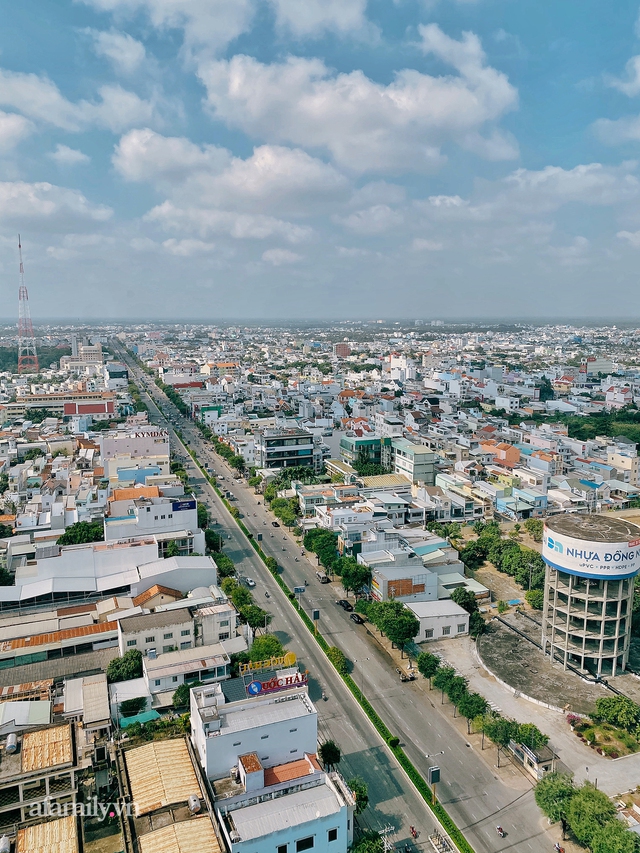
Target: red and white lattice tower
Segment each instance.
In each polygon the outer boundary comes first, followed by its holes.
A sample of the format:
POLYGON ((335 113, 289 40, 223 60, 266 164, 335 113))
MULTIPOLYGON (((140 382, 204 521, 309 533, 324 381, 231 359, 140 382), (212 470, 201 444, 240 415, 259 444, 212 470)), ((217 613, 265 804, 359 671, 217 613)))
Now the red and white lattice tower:
POLYGON ((19 243, 20 280, 19 295, 18 347, 18 373, 39 373, 39 366, 30 312, 27 289, 24 283, 24 269, 22 257, 20 234, 18 235, 19 243))

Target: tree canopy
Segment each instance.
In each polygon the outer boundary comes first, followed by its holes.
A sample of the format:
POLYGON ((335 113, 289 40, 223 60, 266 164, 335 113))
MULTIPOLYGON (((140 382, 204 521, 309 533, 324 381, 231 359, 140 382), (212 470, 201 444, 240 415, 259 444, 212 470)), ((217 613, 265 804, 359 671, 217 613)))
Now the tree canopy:
POLYGON ((109 663, 107 669, 107 679, 109 683, 130 680, 142 677, 142 653, 136 649, 130 649, 121 657, 114 658, 109 663))
POLYGON ((62 545, 70 545, 90 543, 104 540, 104 527, 101 521, 90 522, 82 521, 68 526, 65 531, 57 540, 57 544, 62 545))
POLYGON ((330 770, 334 769, 339 763, 341 759, 341 750, 338 744, 333 740, 327 740, 319 746, 318 754, 323 765, 330 770))

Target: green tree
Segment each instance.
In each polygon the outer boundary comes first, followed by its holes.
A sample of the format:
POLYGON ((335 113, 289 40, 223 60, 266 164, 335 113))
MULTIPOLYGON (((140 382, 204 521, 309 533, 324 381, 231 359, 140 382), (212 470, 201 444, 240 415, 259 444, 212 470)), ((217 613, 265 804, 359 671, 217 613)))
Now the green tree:
POLYGON ((348 672, 348 663, 345 655, 342 650, 335 646, 333 646, 328 648, 327 653, 326 651, 327 656, 338 672, 342 675, 346 675, 348 672))
POLYGON ((252 595, 246 587, 237 585, 231 593, 230 597, 234 606, 239 612, 247 606, 253 603, 252 595))
POLYGON ((520 743, 532 750, 538 750, 547 745, 549 737, 543 733, 533 723, 524 723, 519 725, 517 738, 520 743))
POLYGON ((577 790, 568 806, 567 815, 568 824, 577 841, 584 846, 591 846, 592 840, 598 831, 612 820, 616 813, 615 807, 608 797, 589 783, 585 783, 582 787, 577 790))
POLYGON ((570 776, 566 774, 556 773, 551 773, 545 775, 537 784, 534 790, 535 799, 538 806, 553 824, 561 820, 564 839, 567 829, 567 814, 570 803, 576 791, 570 776))
POLYGON ((284 649, 282 644, 278 638, 273 634, 267 634, 255 638, 250 650, 249 654, 251 662, 258 662, 269 659, 273 657, 281 657, 284 653, 284 649))
POLYGON ((190 691, 192 688, 201 686, 203 682, 197 681, 196 682, 184 683, 179 686, 173 694, 172 701, 173 707, 177 709, 188 708, 190 703, 190 691))
POLYGON ((594 719, 601 720, 633 732, 640 724, 640 706, 625 696, 619 695, 602 697, 596 700, 596 707, 594 719))
POLYGON ((147 702, 146 697, 135 697, 130 699, 122 701, 120 704, 120 715, 123 717, 127 717, 134 716, 142 711, 146 708, 147 702))
POLYGON ((360 836, 358 841, 351 849, 351 853, 383 853, 384 848, 382 839, 380 835, 373 831, 369 831, 360 836))
POLYGON ((475 595, 472 591, 464 587, 460 587, 453 590, 451 594, 451 600, 463 608, 470 614, 475 612, 478 610, 478 606, 475 595))
POLYGON ((327 740, 319 746, 318 754, 323 765, 329 770, 335 769, 341 760, 341 750, 338 744, 332 740, 327 740))
POLYGON ((170 540, 167 544, 165 555, 166 558, 176 557, 180 555, 179 547, 176 540, 170 540))
POLYGON ((511 740, 517 740, 519 728, 519 724, 514 720, 497 715, 487 718, 484 729, 487 736, 497 746, 498 766, 500 766, 500 750, 508 747, 511 740))
POLYGON ((355 809, 356 815, 360 815, 367 808, 369 801, 367 784, 361 778, 353 778, 347 782, 349 789, 353 792, 356 804, 355 809))
POLYGON ((81 521, 69 526, 61 536, 57 540, 57 544, 62 545, 70 545, 90 543, 104 540, 104 527, 101 521, 91 522, 81 521))
POLYGON ((531 589, 525 593, 525 598, 531 607, 538 610, 542 610, 544 605, 544 591, 537 589, 531 589))
POLYGON ((142 677, 142 654, 139 650, 131 649, 121 657, 115 658, 110 661, 107 668, 107 679, 109 683, 135 679, 142 677))
POLYGON ((638 849, 637 840, 637 835, 631 832, 625 827, 621 821, 613 819, 595 831, 592 836, 591 845, 592 853, 635 853, 638 849))
POLYGON ((470 542, 463 548, 459 551, 460 558, 469 572, 473 572, 482 566, 487 557, 487 552, 485 546, 478 541, 474 542, 470 542))
POLYGON ((272 622, 272 615, 255 604, 249 604, 241 607, 240 614, 243 620, 254 630, 265 629, 272 622))
POLYGON ((205 529, 205 541, 206 547, 209 551, 218 552, 222 551, 223 545, 223 539, 221 535, 209 528, 205 529))
POLYGON ((458 706, 458 710, 461 715, 467 719, 467 725, 468 733, 470 733, 471 721, 476 718, 485 714, 489 708, 488 703, 483 696, 477 693, 472 693, 466 692, 459 701, 458 706))
POLYGON ((544 524, 541 519, 527 519, 524 523, 524 527, 531 537, 536 542, 541 542, 543 537, 544 524))
POLYGON ((441 690, 441 699, 444 703, 444 694, 446 691, 450 682, 456 675, 454 667, 444 667, 440 666, 435 673, 431 680, 433 687, 441 690))
POLYGON ((430 690, 432 685, 432 680, 440 666, 440 659, 437 655, 426 652, 421 652, 416 659, 417 667, 422 676, 428 679, 430 690))
POLYGON ((208 527, 209 519, 209 512, 205 504, 198 502, 197 505, 197 519, 198 527, 203 530, 208 527))
POLYGON ((468 682, 464 677, 457 675, 450 680, 446 690, 447 695, 450 701, 454 706, 454 717, 459 703, 468 692, 468 682))
POLYGON ((497 610, 499 614, 502 614, 506 612, 509 608, 509 606, 507 602, 503 600, 499 600, 497 603, 497 610))
MULTIPOLYGON (((214 559, 217 569, 219 579, 225 579, 232 578, 235 574, 235 565, 232 559, 225 554, 221 553, 217 553, 214 559)), ((225 591, 223 586, 223 591, 225 591)))
POLYGON ((485 632, 487 628, 485 621, 480 612, 475 612, 470 614, 469 623, 469 632, 471 637, 476 638, 485 632))
POLYGON ((348 596, 349 591, 353 591, 357 595, 371 582, 371 571, 367 566, 359 563, 353 557, 342 557, 339 562, 339 572, 343 588, 348 596))
POLYGON ((383 618, 383 630, 389 640, 400 648, 402 658, 404 651, 404 646, 418 634, 420 627, 419 621, 412 612, 403 607, 398 613, 388 612, 387 616, 383 618))

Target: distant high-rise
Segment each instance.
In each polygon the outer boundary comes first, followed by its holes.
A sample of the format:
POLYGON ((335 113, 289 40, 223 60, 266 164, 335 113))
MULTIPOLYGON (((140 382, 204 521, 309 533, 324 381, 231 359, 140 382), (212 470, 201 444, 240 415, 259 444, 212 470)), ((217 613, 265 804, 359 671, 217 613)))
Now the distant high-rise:
POLYGON ((28 292, 24 282, 24 269, 22 257, 20 234, 19 239, 19 264, 20 276, 19 299, 18 346, 18 373, 39 373, 39 366, 29 306, 28 292))

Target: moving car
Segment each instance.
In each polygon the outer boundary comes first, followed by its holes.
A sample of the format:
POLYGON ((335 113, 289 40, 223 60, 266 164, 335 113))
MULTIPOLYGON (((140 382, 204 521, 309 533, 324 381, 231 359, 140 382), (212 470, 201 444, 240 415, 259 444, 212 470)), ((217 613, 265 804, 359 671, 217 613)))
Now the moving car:
POLYGON ((365 621, 364 618, 357 613, 354 612, 350 614, 350 618, 354 623, 359 624, 364 624, 365 621))
POLYGON ((338 606, 340 606, 347 612, 351 612, 353 611, 353 607, 351 603, 344 599, 341 599, 336 602, 338 606))
POLYGON ((280 527, 279 523, 276 521, 272 521, 271 524, 274 527, 280 527))
POLYGON ((256 587, 256 582, 251 578, 247 577, 246 579, 246 583, 247 587, 252 588, 256 587))

